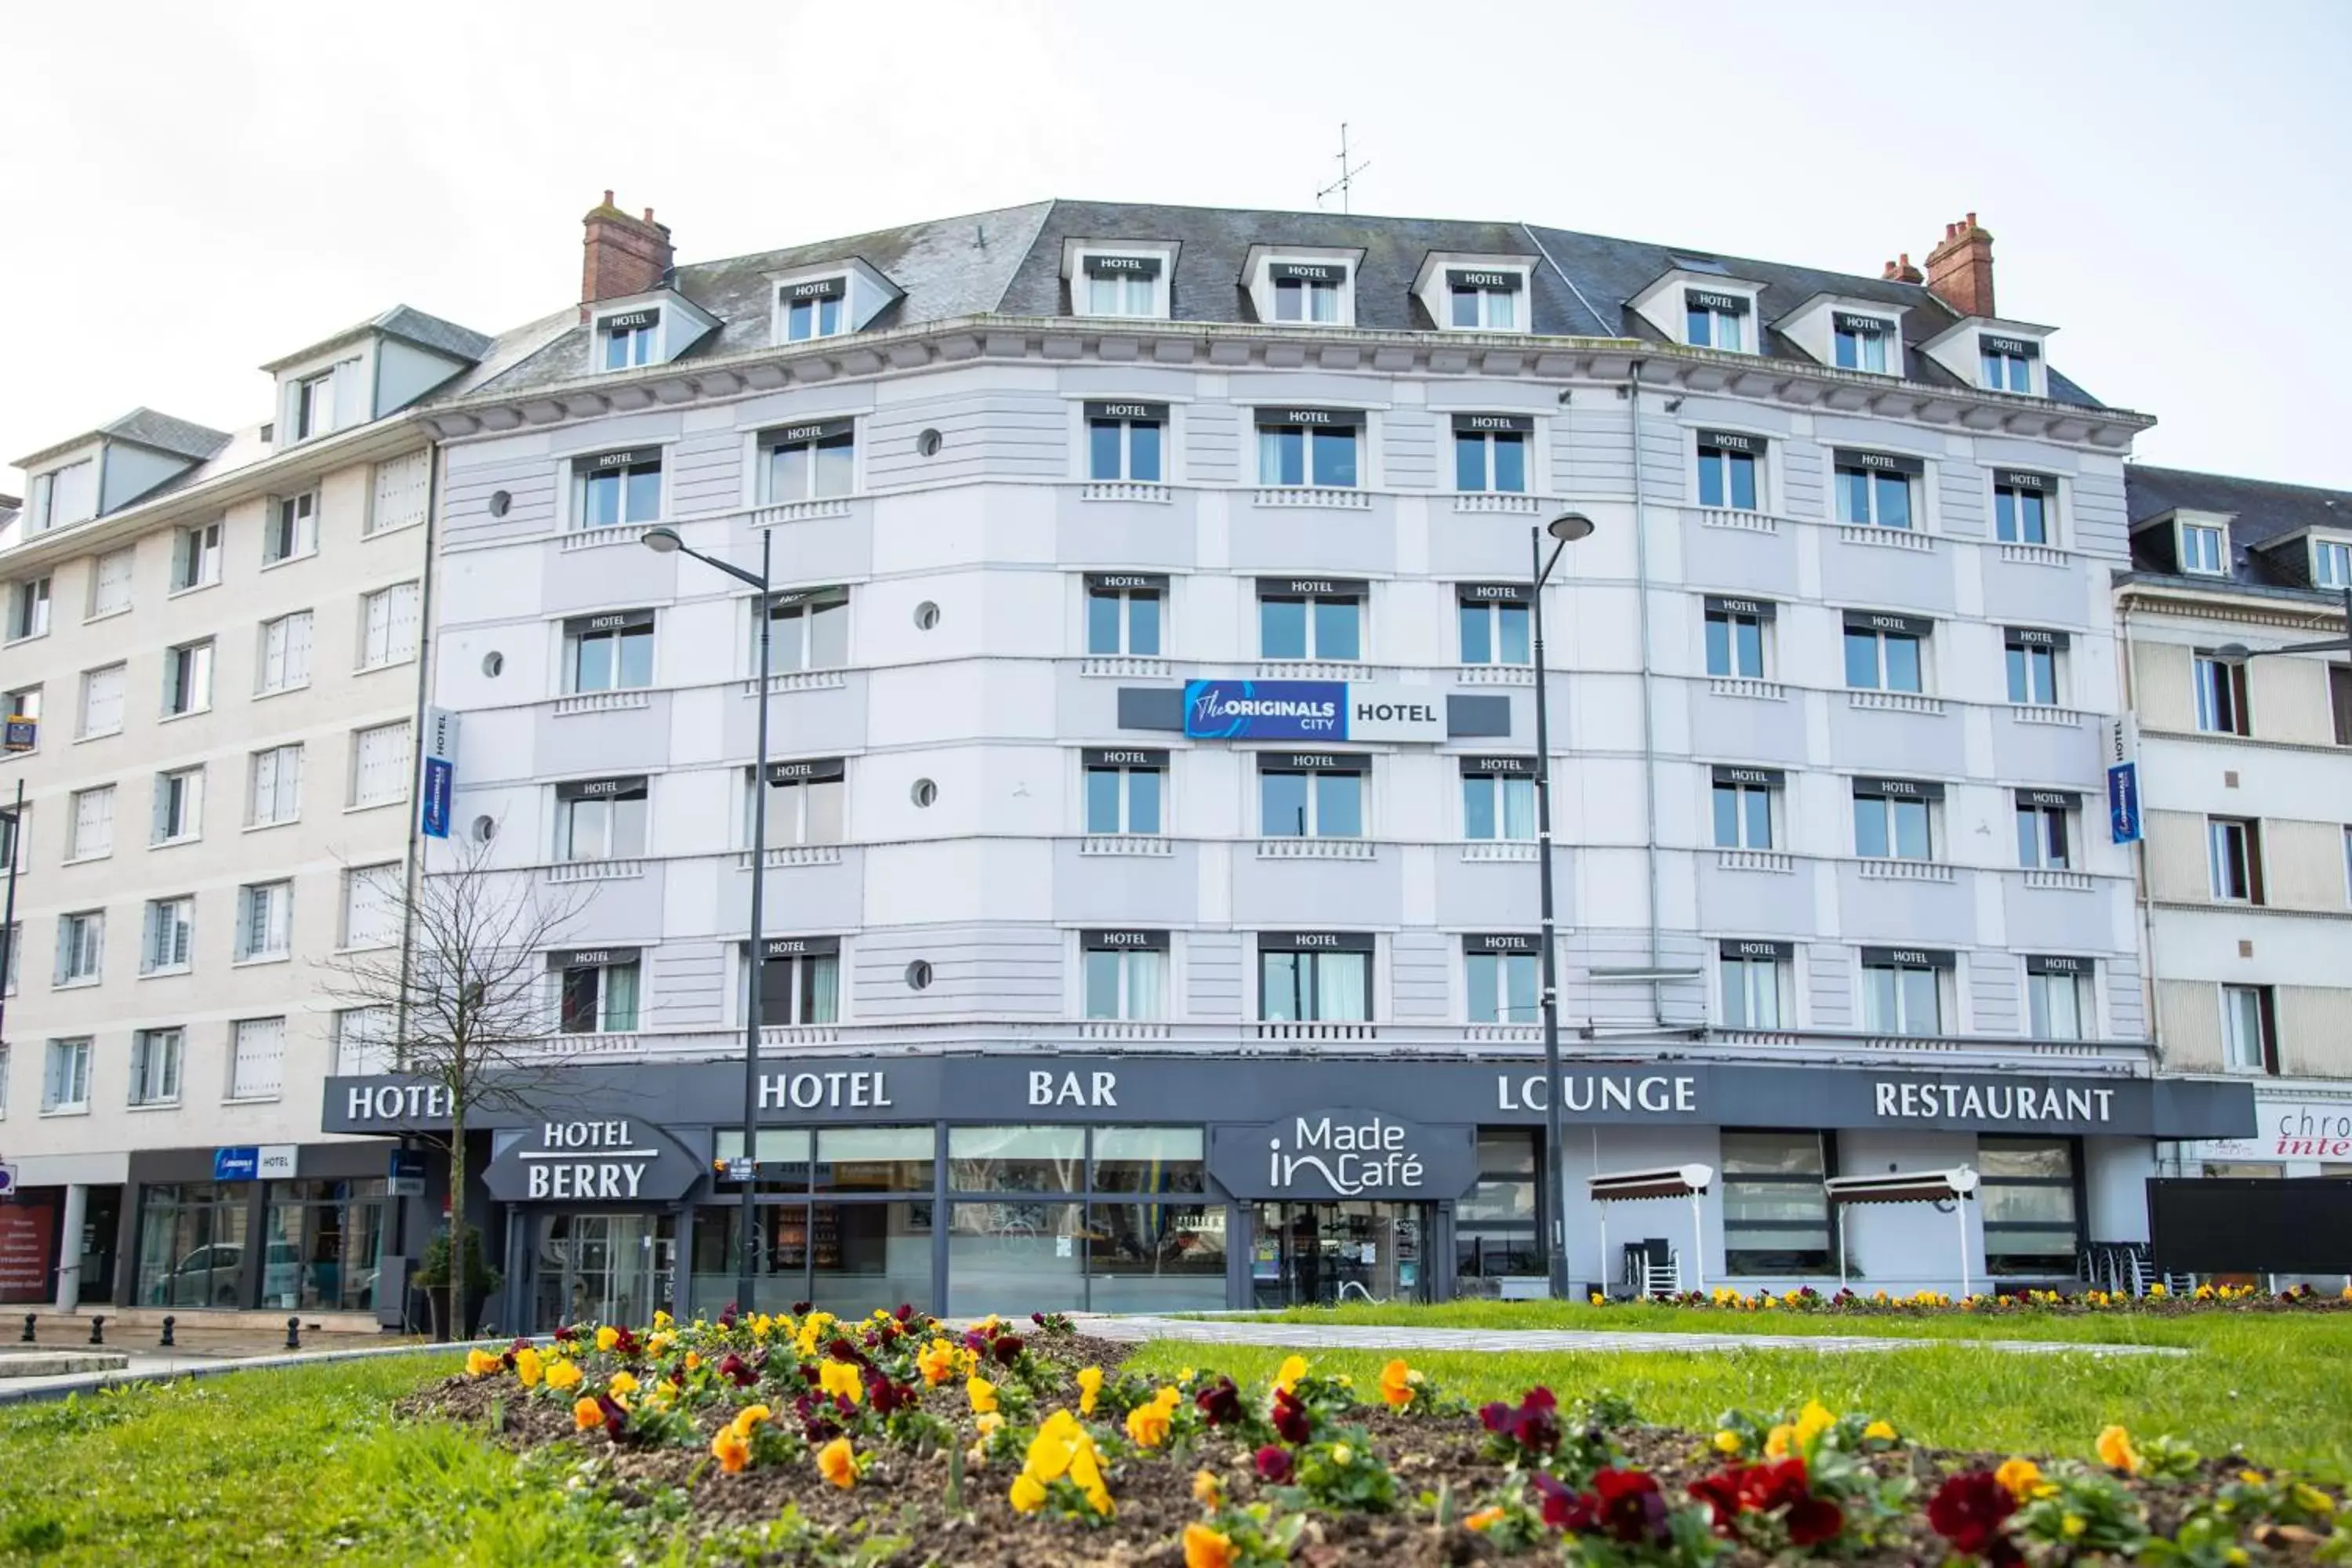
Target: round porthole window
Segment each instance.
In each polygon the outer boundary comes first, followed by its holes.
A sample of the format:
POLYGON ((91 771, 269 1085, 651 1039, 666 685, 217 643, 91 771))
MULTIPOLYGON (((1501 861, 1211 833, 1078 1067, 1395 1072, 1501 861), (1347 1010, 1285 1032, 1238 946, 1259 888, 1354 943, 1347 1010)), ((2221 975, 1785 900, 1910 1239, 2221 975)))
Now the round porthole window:
POLYGON ((943 445, 943 437, 937 428, 924 428, 916 438, 916 448, 919 456, 927 458, 938 455, 943 445))
POLYGON ((919 629, 926 631, 935 628, 940 622, 941 613, 937 604, 927 600, 919 605, 914 613, 914 622, 919 629))
POLYGON ((512 499, 509 491, 501 489, 493 492, 488 500, 488 510, 493 518, 504 518, 510 509, 512 499))
POLYGON ((502 652, 492 650, 485 655, 481 661, 481 670, 487 678, 496 679, 502 673, 504 662, 502 652))
POLYGON ((931 984, 933 977, 932 966, 928 961, 915 960, 908 964, 905 972, 906 982, 909 988, 919 991, 927 988, 931 984))
POLYGON ((918 808, 928 808, 934 804, 938 795, 938 788, 934 782, 927 778, 917 781, 910 791, 910 798, 918 808))
POLYGON ((475 818, 471 826, 472 835, 478 842, 488 843, 495 837, 497 831, 496 820, 485 814, 475 818))

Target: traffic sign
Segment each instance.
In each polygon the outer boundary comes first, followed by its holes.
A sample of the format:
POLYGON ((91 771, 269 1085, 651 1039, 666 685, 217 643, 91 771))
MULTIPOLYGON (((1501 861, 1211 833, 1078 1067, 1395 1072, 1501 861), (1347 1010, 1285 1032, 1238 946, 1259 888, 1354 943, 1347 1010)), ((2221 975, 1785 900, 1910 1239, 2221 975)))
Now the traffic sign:
POLYGON ((16 1168, 11 1163, 0 1163, 0 1196, 5 1196, 16 1192, 17 1185, 17 1176, 16 1168))

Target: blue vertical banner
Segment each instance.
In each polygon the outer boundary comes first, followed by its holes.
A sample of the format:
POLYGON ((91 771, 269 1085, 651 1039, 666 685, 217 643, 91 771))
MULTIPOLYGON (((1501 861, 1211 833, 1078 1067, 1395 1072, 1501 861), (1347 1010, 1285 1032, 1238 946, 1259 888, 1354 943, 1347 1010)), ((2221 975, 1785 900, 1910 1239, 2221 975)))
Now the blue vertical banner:
POLYGON ((426 837, 443 839, 448 838, 454 792, 454 777, 458 742, 458 715, 446 708, 432 708, 427 710, 420 795, 421 832, 426 837))
POLYGON ((2112 839, 2117 846, 2141 841, 2143 831, 2136 762, 2112 763, 2106 771, 2107 797, 2112 839))

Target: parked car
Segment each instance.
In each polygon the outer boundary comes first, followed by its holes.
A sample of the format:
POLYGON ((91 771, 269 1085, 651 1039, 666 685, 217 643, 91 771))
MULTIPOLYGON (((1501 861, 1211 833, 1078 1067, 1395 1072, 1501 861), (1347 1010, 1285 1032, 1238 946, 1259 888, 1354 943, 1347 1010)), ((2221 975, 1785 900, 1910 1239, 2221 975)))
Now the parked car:
MULTIPOLYGON (((160 1283, 154 1305, 234 1307, 240 1306, 244 1247, 239 1244, 221 1243, 197 1247, 185 1256, 160 1283)), ((299 1291, 299 1257, 292 1243, 275 1239, 267 1246, 262 1300, 270 1304, 299 1291)))

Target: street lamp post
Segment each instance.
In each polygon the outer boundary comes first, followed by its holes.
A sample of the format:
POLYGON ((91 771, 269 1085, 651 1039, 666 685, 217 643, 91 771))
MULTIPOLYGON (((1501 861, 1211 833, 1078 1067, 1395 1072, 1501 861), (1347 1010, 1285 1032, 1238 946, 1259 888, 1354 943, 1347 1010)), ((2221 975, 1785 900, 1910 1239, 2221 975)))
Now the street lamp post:
POLYGON ((7 975, 19 961, 15 947, 15 933, 17 867, 23 849, 18 838, 23 830, 24 781, 17 779, 13 808, 0 812, 0 819, 8 826, 5 840, 8 858, 5 884, 5 912, 0 912, 0 1045, 5 1045, 5 1016, 7 975))
POLYGON ((750 585, 760 595, 754 614, 758 628, 757 731, 752 813, 749 962, 745 1019, 740 1225, 742 1230, 737 1288, 737 1306, 745 1315, 756 1311, 755 1291, 759 1256, 756 1230, 756 1153, 758 1140, 758 1064, 762 1013, 765 829, 768 805, 769 724, 772 616, 770 603, 772 531, 761 531, 761 567, 757 574, 688 547, 674 529, 656 526, 642 536, 642 543, 659 553, 683 552, 750 585))
POLYGON ((1555 917, 1546 648, 1543 626, 1543 588, 1567 543, 1590 536, 1596 527, 1590 517, 1570 511, 1530 531, 1532 584, 1530 610, 1538 752, 1536 780, 1540 905, 1540 997, 1547 1082, 1545 1170, 1549 1213, 1548 1272, 1549 1296, 1565 1300, 1570 1293, 1565 1232, 1566 1194, 1560 1103, 1562 1099, 1556 967, 1555 917), (1543 556, 1542 542, 1547 532, 1556 542, 1548 560, 1543 556))

